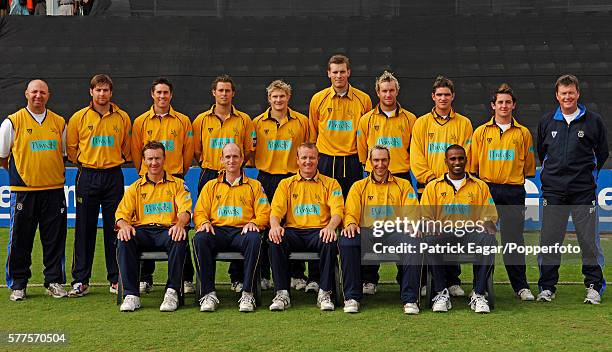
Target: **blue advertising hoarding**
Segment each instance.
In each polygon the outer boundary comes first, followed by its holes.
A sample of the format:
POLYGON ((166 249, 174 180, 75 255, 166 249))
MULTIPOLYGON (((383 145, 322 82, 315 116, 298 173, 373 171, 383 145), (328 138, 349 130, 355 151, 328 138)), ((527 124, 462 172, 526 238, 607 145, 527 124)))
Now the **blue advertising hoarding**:
MULTIPOLYGON (((599 229, 603 232, 612 232, 612 170, 607 169, 600 172, 598 180, 597 199, 598 203, 599 229)), ((539 197, 540 193, 540 188, 539 169, 537 169, 535 178, 528 179, 525 185, 527 195, 525 203, 527 205, 525 231, 536 231, 540 229, 541 205, 539 197)), ((8 174, 3 168, 0 172, 0 195, 0 226, 5 227, 9 227, 10 205, 10 193, 8 183, 8 174)), ((66 196, 68 208, 68 226, 74 226, 76 197, 75 192, 75 180, 77 168, 66 168, 66 184, 64 189, 66 196)), ((186 182, 192 194, 192 199, 197 200, 197 186, 200 173, 200 168, 191 168, 186 177, 186 182)), ((128 185, 135 181, 138 177, 134 168, 122 168, 125 178, 125 184, 128 185)), ((247 176, 254 178, 257 176, 257 169, 247 168, 246 171, 247 176)), ((572 230, 573 228, 571 221, 567 228, 572 230)))

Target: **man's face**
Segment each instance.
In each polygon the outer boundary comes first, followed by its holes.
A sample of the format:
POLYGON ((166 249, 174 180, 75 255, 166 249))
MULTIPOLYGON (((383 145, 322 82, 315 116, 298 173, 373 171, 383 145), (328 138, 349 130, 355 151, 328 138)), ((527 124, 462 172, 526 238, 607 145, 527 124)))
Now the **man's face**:
POLYGON ((379 177, 383 177, 387 174, 390 160, 387 150, 374 149, 372 151, 370 160, 373 168, 372 171, 375 175, 379 177))
POLYGON ((215 98, 215 105, 228 106, 232 105, 232 100, 235 94, 235 92, 232 88, 231 82, 218 82, 215 89, 212 92, 212 94, 215 98))
POLYGON ((270 105, 273 110, 278 111, 284 111, 288 108, 288 104, 290 97, 284 90, 276 89, 271 92, 268 96, 268 100, 270 105))
POLYGON ((396 86, 395 82, 383 82, 379 84, 379 88, 377 92, 378 97, 381 105, 390 108, 395 107, 397 99, 398 94, 398 90, 396 86))
POLYGON ((172 93, 169 86, 165 84, 156 84, 151 93, 152 100, 153 98, 153 103, 156 108, 164 110, 168 108, 170 104, 172 97, 172 93))
POLYGON ((48 87, 46 83, 40 80, 34 80, 28 84, 28 86, 25 92, 25 96, 29 105, 27 106, 36 111, 41 111, 45 109, 47 103, 49 98, 49 94, 48 87))
POLYGON ((574 112, 577 108, 578 100, 580 95, 575 85, 568 85, 570 86, 559 85, 556 94, 556 98, 558 101, 562 110, 570 112, 574 112))
POLYGON ((95 104, 99 105, 104 106, 110 103, 110 100, 112 96, 112 91, 108 84, 98 84, 92 89, 90 89, 90 94, 95 104))
POLYGON ((516 107, 516 103, 514 103, 511 95, 507 94, 497 94, 495 103, 491 103, 491 106, 494 111, 496 116, 502 118, 508 118, 512 116, 513 111, 516 107))
POLYGON ((164 163, 165 157, 162 149, 147 149, 144 153, 144 162, 148 169, 149 176, 159 176, 163 175, 164 169, 164 163))
POLYGON ((348 85, 348 80, 350 76, 351 72, 347 67, 347 64, 344 63, 340 64, 335 64, 331 63, 327 72, 329 78, 334 88, 341 90, 347 89, 348 85))
POLYGON ((223 150, 221 158, 221 161, 225 168, 226 172, 234 173, 240 170, 243 163, 244 159, 238 146, 234 145, 227 145, 223 150))
POLYGON ((445 160, 448 169, 450 174, 455 176, 462 177, 465 171, 466 161, 467 163, 467 158, 464 150, 460 149, 451 149, 446 153, 445 160))
POLYGON ((432 99, 435 103, 435 107, 440 110, 446 110, 450 109, 455 96, 448 87, 444 87, 437 88, 433 94, 432 92, 432 99))
POLYGON ((297 161, 300 171, 304 174, 312 174, 316 173, 319 157, 318 151, 316 149, 306 148, 299 148, 298 151, 297 161))

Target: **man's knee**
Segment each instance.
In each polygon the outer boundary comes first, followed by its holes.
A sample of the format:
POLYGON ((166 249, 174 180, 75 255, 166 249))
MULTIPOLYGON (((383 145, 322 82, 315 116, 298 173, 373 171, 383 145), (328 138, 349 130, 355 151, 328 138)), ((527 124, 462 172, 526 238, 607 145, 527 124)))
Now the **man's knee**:
POLYGON ((214 240, 214 236, 215 235, 210 232, 204 231, 201 231, 197 232, 193 239, 195 247, 196 246, 205 246, 211 244, 214 240))
POLYGON ((254 231, 250 231, 243 235, 244 236, 244 240, 247 244, 254 243, 260 243, 261 241, 261 237, 259 233, 254 231))

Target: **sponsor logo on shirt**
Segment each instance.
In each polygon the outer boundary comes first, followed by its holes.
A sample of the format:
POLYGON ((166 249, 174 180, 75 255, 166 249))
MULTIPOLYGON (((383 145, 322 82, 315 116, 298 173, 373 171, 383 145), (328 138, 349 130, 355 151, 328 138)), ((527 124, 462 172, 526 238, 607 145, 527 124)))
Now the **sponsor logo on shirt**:
POLYGON ((50 151, 57 150, 58 148, 58 142, 55 140, 35 140, 30 142, 30 147, 33 152, 46 151, 50 151))
POLYGON ((222 217, 235 217, 242 218, 243 214, 243 212, 242 207, 234 206, 219 206, 217 212, 217 216, 221 218, 222 217))
POLYGON ((175 149, 175 144, 174 140, 160 140, 159 142, 164 145, 166 151, 171 152, 173 152, 175 149))
POLYGON ((402 138, 400 137, 379 137, 376 144, 380 145, 385 146, 389 148, 398 148, 402 147, 402 138))
POLYGON ((352 121, 336 120, 329 120, 327 124, 327 128, 328 130, 339 131, 352 131, 353 129, 352 121))
POLYGON ((449 215, 466 215, 470 214, 470 205, 466 204, 446 204, 442 206, 443 213, 449 215))
POLYGON ((211 138, 210 141, 210 148, 215 149, 222 149, 226 144, 235 142, 235 138, 211 138))
POLYGON ((144 204, 144 214, 147 215, 153 215, 165 213, 172 213, 173 211, 173 203, 171 202, 159 202, 157 203, 152 203, 144 204))
POLYGON ((114 136, 93 136, 91 139, 91 145, 94 147, 110 147, 114 146, 114 136))
POLYGON ((394 211, 393 206, 387 205, 382 205, 380 206, 370 206, 370 217, 373 218, 385 218, 394 215, 394 211))
POLYGON ((321 212, 320 205, 316 204, 303 204, 299 205, 294 206, 294 214, 295 216, 316 215, 321 215, 321 212))
POLYGON ((445 153, 447 148, 451 145, 451 144, 443 142, 430 142, 428 145, 428 153, 445 153))
POLYGON ((268 150, 273 151, 286 151, 290 150, 292 145, 292 141, 290 140, 269 140, 267 144, 268 144, 268 150))
POLYGON ((498 150, 489 150, 488 153, 488 160, 496 161, 499 160, 507 160, 511 161, 514 160, 515 156, 515 151, 513 150, 500 149, 498 150))

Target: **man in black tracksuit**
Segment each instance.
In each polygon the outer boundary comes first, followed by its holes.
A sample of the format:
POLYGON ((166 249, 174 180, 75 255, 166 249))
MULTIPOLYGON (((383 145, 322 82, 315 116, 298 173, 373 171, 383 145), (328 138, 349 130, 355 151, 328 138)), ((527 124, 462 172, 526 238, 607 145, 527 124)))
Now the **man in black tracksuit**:
MULTIPOLYGON (((542 165, 541 176, 543 213, 540 246, 562 245, 566 230, 568 217, 571 213, 582 255, 582 270, 587 293, 584 303, 599 304, 605 285, 601 266, 598 262, 599 244, 597 229, 596 200, 597 175, 608 158, 607 132, 601 116, 586 109, 584 105, 578 104, 579 86, 577 78, 571 75, 563 75, 556 82, 556 97, 560 105, 555 111, 544 115, 539 123, 537 143, 538 155, 542 165)), ((561 256, 560 252, 541 254, 539 258, 540 276, 538 284, 541 292, 538 296, 538 301, 551 301, 554 297, 559 276, 558 272, 561 256)))

